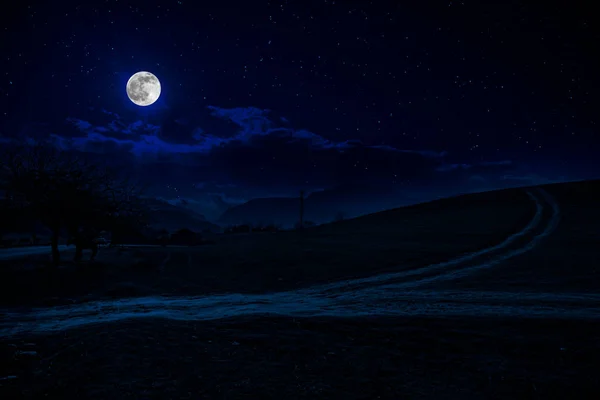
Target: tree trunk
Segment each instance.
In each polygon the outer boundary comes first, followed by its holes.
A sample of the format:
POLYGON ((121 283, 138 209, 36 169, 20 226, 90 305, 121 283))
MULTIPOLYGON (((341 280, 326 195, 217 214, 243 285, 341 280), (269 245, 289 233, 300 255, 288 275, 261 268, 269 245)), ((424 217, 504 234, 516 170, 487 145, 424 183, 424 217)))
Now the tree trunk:
POLYGON ((60 264, 60 253, 58 249, 59 230, 55 229, 52 233, 51 241, 52 255, 52 265, 57 268, 60 264))

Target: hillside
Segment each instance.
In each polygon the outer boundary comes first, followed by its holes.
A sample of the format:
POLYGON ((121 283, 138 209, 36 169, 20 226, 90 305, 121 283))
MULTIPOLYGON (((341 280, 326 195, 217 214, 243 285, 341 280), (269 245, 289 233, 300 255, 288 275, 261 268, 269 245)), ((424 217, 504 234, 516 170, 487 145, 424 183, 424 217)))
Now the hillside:
MULTIPOLYGON (((512 234, 521 230, 535 214, 535 204, 524 191, 516 189, 459 196, 385 211, 310 228, 303 231, 286 231, 273 234, 227 235, 219 236, 215 244, 198 248, 180 249, 159 247, 133 251, 126 254, 105 251, 99 255, 98 262, 104 264, 101 273, 109 273, 112 265, 123 274, 130 266, 151 271, 161 267, 164 271, 156 282, 150 281, 155 276, 132 272, 121 279, 136 287, 130 293, 149 294, 153 292, 202 295, 223 292, 253 293, 275 290, 290 289, 355 277, 364 277, 386 272, 412 270, 431 263, 439 262, 500 243, 512 234)), ((43 292, 26 279, 27 285, 22 291, 31 300, 43 292)), ((73 282, 73 290, 90 293, 79 278, 73 282)), ((90 278, 90 284, 96 285, 98 278, 90 278)), ((113 281, 105 290, 119 283, 113 281)))
POLYGON ((76 397, 119 398, 121 381, 134 382, 136 395, 152 384, 154 391, 183 398, 218 383, 210 397, 222 397, 221 387, 235 398, 269 398, 275 385, 288 398, 315 398, 314 392, 297 395, 299 382, 308 388, 321 387, 327 398, 350 397, 359 390, 372 398, 403 398, 407 389, 425 398, 439 399, 441 391, 453 398, 598 398, 600 387, 594 372, 598 367, 600 337, 598 283, 600 279, 598 252, 600 216, 597 205, 600 180, 463 195, 404 207, 297 231, 220 236, 214 244, 196 247, 154 247, 105 249, 89 268, 64 267, 49 275, 24 266, 43 261, 43 257, 0 261, 5 273, 0 281, 0 306, 6 321, 0 322, 0 353, 5 355, 3 374, 11 379, 0 387, 0 398, 17 398, 23 393, 31 393, 31 398, 62 397, 69 389, 76 397), (398 388, 393 394, 381 390, 388 387, 398 388))
POLYGON ((159 229, 164 228, 171 232, 184 228, 187 228, 197 232, 201 232, 207 230, 214 232, 220 231, 220 226, 207 221, 203 216, 186 207, 173 205, 163 201, 153 198, 145 198, 144 201, 149 208, 148 221, 153 228, 159 229))
MULTIPOLYGON (((304 203, 305 221, 311 221, 317 223, 333 222, 340 213, 346 218, 367 214, 408 204, 414 204, 424 199, 418 196, 409 197, 404 193, 392 186, 372 185, 347 185, 321 191, 314 192, 307 196, 304 203)), ((222 224, 239 224, 243 223, 260 224, 274 223, 283 227, 293 227, 299 220, 299 197, 280 197, 278 198, 259 198, 231 208, 224 212, 217 221, 222 224)))

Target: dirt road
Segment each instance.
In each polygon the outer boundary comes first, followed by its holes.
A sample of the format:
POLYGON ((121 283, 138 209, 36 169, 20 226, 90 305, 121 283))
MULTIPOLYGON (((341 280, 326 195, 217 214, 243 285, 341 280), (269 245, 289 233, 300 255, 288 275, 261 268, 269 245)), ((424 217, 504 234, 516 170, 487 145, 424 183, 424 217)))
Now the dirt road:
POLYGON ((491 267, 522 254, 535 247, 556 228, 560 218, 560 208, 549 194, 540 189, 528 193, 536 205, 536 212, 528 225, 499 244, 446 262, 434 264, 412 270, 338 282, 290 291, 261 294, 229 294, 195 297, 164 297, 156 296, 94 302, 30 310, 1 310, 4 318, 0 326, 0 336, 7 337, 24 334, 38 334, 68 330, 72 328, 137 318, 157 317, 183 321, 210 320, 257 315, 272 315, 298 317, 422 316, 488 316, 581 319, 600 319, 600 296, 596 294, 479 292, 467 291, 418 291, 420 285, 436 281, 457 279, 472 272, 491 267))

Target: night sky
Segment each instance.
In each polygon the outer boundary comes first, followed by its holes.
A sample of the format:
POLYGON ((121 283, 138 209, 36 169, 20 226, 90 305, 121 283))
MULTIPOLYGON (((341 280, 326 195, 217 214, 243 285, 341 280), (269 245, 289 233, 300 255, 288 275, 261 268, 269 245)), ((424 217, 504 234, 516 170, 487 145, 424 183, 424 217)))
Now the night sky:
POLYGON ((168 199, 184 198, 212 219, 225 207, 257 197, 295 195, 301 188, 309 191, 362 183, 399 187, 407 193, 440 194, 595 177, 599 175, 598 148, 599 70, 599 30, 592 19, 592 1, 589 8, 570 3, 509 1, 264 1, 110 1, 20 2, 1 16, 0 141, 29 138, 50 141, 60 148, 85 152, 127 174, 152 183, 148 193, 168 199), (153 72, 162 84, 162 96, 152 106, 138 107, 128 99, 125 88, 128 78, 139 70, 153 72))

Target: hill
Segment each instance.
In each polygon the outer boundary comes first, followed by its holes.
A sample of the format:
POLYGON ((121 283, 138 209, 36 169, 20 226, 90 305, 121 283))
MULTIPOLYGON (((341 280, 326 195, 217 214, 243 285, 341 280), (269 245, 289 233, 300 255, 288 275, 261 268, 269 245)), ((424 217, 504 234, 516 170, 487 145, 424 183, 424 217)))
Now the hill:
MULTIPOLYGON (((304 220, 314 222, 318 224, 334 221, 340 214, 347 218, 376 212, 422 201, 422 197, 416 196, 410 197, 393 186, 373 185, 346 185, 311 193, 304 200, 304 220)), ((244 223, 257 224, 268 224, 273 223, 287 228, 292 227, 299 221, 299 197, 279 197, 277 198, 264 198, 254 199, 240 205, 232 207, 225 211, 217 221, 222 224, 240 224, 244 223)))
POLYGON ((66 397, 120 398, 125 382, 128 393, 152 393, 164 397, 189 398, 192 392, 212 398, 270 398, 276 392, 290 399, 335 398, 440 398, 440 392, 447 398, 599 398, 600 386, 595 374, 600 356, 599 258, 597 249, 600 238, 599 181, 565 183, 464 195, 399 208, 303 230, 220 236, 214 245, 195 247, 134 247, 101 251, 96 262, 87 268, 64 267, 50 274, 14 266, 35 263, 36 259, 0 261, 5 273, 0 281, 0 356, 4 356, 1 398, 66 397))
POLYGON ((204 216, 190 209, 183 206, 177 206, 155 198, 145 198, 144 203, 149 208, 148 221, 151 227, 157 229, 164 228, 171 232, 184 228, 197 232, 209 231, 214 232, 219 232, 221 228, 217 225, 207 221, 204 216))

